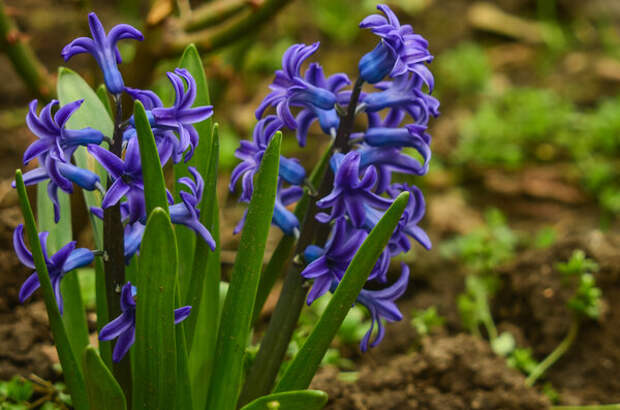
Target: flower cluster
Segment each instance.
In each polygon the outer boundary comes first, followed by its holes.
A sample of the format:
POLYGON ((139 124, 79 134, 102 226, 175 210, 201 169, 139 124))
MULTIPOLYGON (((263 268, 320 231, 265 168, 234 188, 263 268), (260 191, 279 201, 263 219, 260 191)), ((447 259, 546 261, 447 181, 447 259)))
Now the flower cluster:
MULTIPOLYGON (((55 100, 45 105, 37 115, 38 102, 33 100, 26 118, 27 126, 38 138, 26 151, 23 159, 25 165, 37 158, 39 166, 24 174, 25 185, 32 185, 49 180, 47 190, 54 207, 56 223, 60 218, 58 188, 67 193, 73 193, 74 183, 86 190, 101 190, 103 197, 100 208, 92 208, 91 212, 103 220, 105 208, 120 206, 121 221, 124 225, 124 240, 125 262, 129 263, 139 250, 147 219, 140 151, 133 117, 127 119, 115 118, 115 135, 106 135, 94 128, 68 129, 67 122, 83 103, 81 99, 62 106, 55 100), (98 175, 90 170, 77 167, 70 161, 79 146, 86 147, 87 151, 107 172, 107 181, 101 181, 98 175), (123 148, 119 154, 108 147, 108 142, 123 148)), ((121 96, 125 93, 144 104, 155 138, 162 168, 170 161, 177 163, 190 160, 199 141, 199 136, 193 125, 210 117, 214 111, 212 106, 193 106, 196 98, 196 82, 187 70, 179 68, 167 74, 175 93, 174 103, 167 108, 154 92, 126 87, 118 65, 122 60, 116 43, 122 39, 142 40, 143 36, 137 29, 125 24, 116 25, 107 34, 97 16, 91 12, 88 17, 92 38, 82 37, 75 39, 61 51, 65 61, 80 53, 89 53, 94 57, 102 71, 106 88, 113 95, 119 113, 121 96)), ((188 167, 191 177, 184 177, 177 181, 188 189, 180 192, 180 202, 176 203, 168 192, 171 222, 189 227, 214 250, 216 245, 210 233, 200 221, 200 204, 202 200, 204 183, 201 175, 192 167, 188 167)), ((62 314, 61 278, 69 271, 90 264, 98 252, 76 247, 76 241, 69 242, 48 259, 46 243, 47 233, 40 233, 40 239, 48 270, 59 308, 62 314)), ((105 340, 120 337, 113 354, 117 362, 126 354, 134 339, 135 304, 131 283, 126 283, 119 298, 123 314, 103 328, 99 338, 105 340)), ((21 262, 31 269, 35 269, 32 255, 23 242, 23 229, 21 225, 14 232, 14 247, 21 262)), ((20 300, 24 301, 40 286, 36 271, 24 283, 20 292, 20 300)), ((175 311, 175 323, 189 316, 190 306, 175 311)))
MULTIPOLYGON (((360 27, 369 29, 380 38, 376 48, 362 57, 359 63, 359 79, 352 90, 343 90, 352 83, 345 74, 339 73, 326 77, 320 65, 312 62, 302 74, 302 64, 317 51, 319 44, 291 46, 282 57, 282 70, 277 70, 270 92, 256 111, 257 122, 252 141, 242 141, 235 155, 242 161, 233 172, 230 186, 231 192, 239 180, 242 186, 241 201, 250 201, 253 189, 252 181, 270 138, 279 130, 294 130, 300 147, 306 146, 309 127, 316 120, 323 134, 335 139, 336 150, 330 160, 333 182, 332 190, 315 203, 319 209, 314 222, 328 226, 330 231, 326 241, 308 246, 303 255, 307 264, 300 274, 305 278, 314 282, 306 300, 308 305, 327 292, 335 290, 359 247, 400 192, 407 191, 411 194, 406 209, 386 248, 367 279, 374 289, 384 284, 380 290, 363 289, 356 300, 370 311, 372 325, 360 344, 363 351, 379 343, 384 337, 383 321, 401 320, 402 316, 394 302, 406 291, 410 269, 403 264, 400 279, 388 286, 388 269, 392 258, 410 250, 412 238, 428 250, 432 246, 429 238, 418 225, 425 212, 425 201, 418 187, 392 181, 393 173, 421 176, 427 173, 431 154, 427 125, 430 118, 438 116, 439 102, 430 95, 434 85, 433 77, 427 65, 432 59, 426 39, 414 32, 410 25, 401 25, 395 14, 386 5, 378 5, 383 15, 374 14, 362 20, 360 27), (341 112, 367 116, 367 127, 362 131, 353 133, 351 129, 341 129, 345 124, 341 112), (375 91, 369 92, 360 90, 364 82, 374 85, 375 91), (275 114, 264 115, 271 106, 275 114), (371 342, 375 325, 378 330, 371 342)), ((282 157, 279 175, 278 197, 272 222, 288 235, 298 235, 303 228, 295 216, 285 206, 301 198, 306 173, 298 160, 282 157)))

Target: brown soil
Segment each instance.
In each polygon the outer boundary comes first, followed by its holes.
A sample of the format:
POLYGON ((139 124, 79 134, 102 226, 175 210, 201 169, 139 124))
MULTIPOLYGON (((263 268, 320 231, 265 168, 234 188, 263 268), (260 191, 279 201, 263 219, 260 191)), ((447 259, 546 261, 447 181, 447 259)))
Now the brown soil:
POLYGON ((467 334, 459 334, 455 336, 435 336, 423 341, 421 351, 410 354, 398 355, 380 362, 363 366, 356 382, 350 383, 339 381, 335 369, 324 369, 315 379, 311 387, 326 391, 330 399, 326 409, 341 410, 356 409, 394 409, 548 409, 549 401, 535 391, 524 386, 524 378, 520 373, 506 367, 502 359, 496 356, 484 342, 467 334))

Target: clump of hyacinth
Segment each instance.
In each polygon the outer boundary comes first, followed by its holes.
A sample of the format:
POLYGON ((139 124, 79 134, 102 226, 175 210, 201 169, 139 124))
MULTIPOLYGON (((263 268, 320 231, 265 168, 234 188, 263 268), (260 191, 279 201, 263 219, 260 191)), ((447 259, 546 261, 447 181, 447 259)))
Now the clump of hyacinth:
MULTIPOLYGON (((76 130, 67 128, 67 123, 81 107, 84 100, 78 100, 62 106, 54 99, 37 113, 38 103, 35 99, 30 104, 26 120, 28 127, 38 138, 24 153, 23 161, 25 166, 37 158, 38 166, 25 173, 23 178, 26 185, 47 184, 47 191, 54 208, 55 221, 59 222, 61 213, 58 190, 68 193, 74 193, 74 184, 86 190, 99 190, 102 194, 101 206, 90 209, 96 217, 103 219, 107 209, 118 207, 120 212, 120 223, 124 225, 120 238, 115 238, 124 251, 124 263, 130 264, 134 255, 139 253, 147 218, 143 174, 139 146, 133 117, 124 119, 116 116, 114 135, 104 135, 101 131, 88 127, 76 130), (71 161, 78 147, 84 147, 106 172, 107 183, 91 170, 78 167, 71 161)), ((122 60, 116 43, 123 39, 143 40, 141 32, 126 24, 116 25, 107 34, 95 13, 90 13, 88 19, 92 38, 82 37, 75 39, 62 50, 62 55, 66 61, 76 54, 87 53, 93 56, 101 69, 107 90, 111 93, 119 113, 122 93, 144 104, 156 142, 162 168, 169 162, 177 163, 190 160, 200 139, 194 124, 209 118, 213 112, 213 106, 194 106, 196 95, 196 82, 187 69, 178 68, 167 74, 175 93, 174 103, 167 108, 153 91, 126 87, 118 67, 122 60)), ((199 206, 203 198, 204 180, 194 167, 188 167, 191 177, 181 177, 178 182, 188 189, 180 192, 178 203, 169 195, 169 213, 172 223, 185 226, 194 231, 198 239, 206 242, 211 249, 215 249, 216 244, 211 234, 201 222, 199 206)), ((72 270, 91 264, 96 256, 105 256, 105 251, 77 248, 73 240, 48 257, 47 251, 47 232, 41 232, 40 241, 59 310, 63 312, 61 281, 72 270)), ((100 330, 100 340, 118 339, 113 355, 114 361, 119 361, 126 355, 135 338, 135 289, 128 281, 118 293, 122 314, 100 330)), ((14 232, 14 248, 21 262, 30 269, 35 269, 33 258, 23 239, 23 228, 20 224, 14 232)), ((36 271, 24 282, 19 295, 22 302, 33 294, 40 286, 36 271)), ((174 311, 174 320, 177 324, 189 315, 191 307, 185 306, 174 311)))
MULTIPOLYGON (((394 302, 406 291, 410 268, 403 263, 399 279, 389 285, 387 272, 391 260, 410 250, 412 241, 430 250, 431 243, 425 232, 418 225, 425 212, 425 202, 420 190, 412 185, 400 183, 404 175, 421 176, 427 174, 431 153, 431 139, 427 129, 429 118, 439 116, 439 103, 431 94, 434 84, 433 77, 427 65, 432 60, 427 41, 408 25, 402 25, 389 7, 379 4, 380 14, 373 14, 362 21, 359 27, 369 29, 380 38, 377 46, 360 59, 359 76, 352 89, 345 90, 351 83, 347 74, 339 73, 327 77, 318 63, 312 62, 304 72, 301 67, 318 50, 319 44, 295 44, 288 49, 282 58, 282 69, 277 71, 270 92, 256 111, 257 123, 252 141, 242 141, 236 155, 242 162, 234 169, 230 187, 232 191, 240 180, 242 189, 241 201, 250 201, 254 176, 270 138, 280 129, 286 134, 295 134, 300 147, 306 146, 310 124, 316 121, 322 133, 334 140, 334 151, 329 162, 331 183, 328 191, 318 193, 315 212, 304 225, 284 206, 276 206, 273 221, 286 235, 303 236, 305 230, 317 231, 311 225, 320 224, 318 231, 329 233, 321 239, 317 234, 303 252, 304 265, 299 275, 313 283, 306 299, 309 305, 328 291, 334 292, 352 259, 364 240, 399 193, 405 191, 410 193, 409 202, 391 239, 368 279, 371 289, 363 289, 356 300, 370 312, 372 324, 360 345, 363 351, 378 344, 385 335, 383 321, 401 320, 402 315, 394 302), (365 128, 352 132, 354 115, 366 115, 365 128), (362 91, 363 83, 374 85, 362 91)), ((303 187, 313 194, 315 189, 307 184, 304 169, 296 159, 282 157, 279 176, 278 196, 286 206, 300 198, 303 187)))

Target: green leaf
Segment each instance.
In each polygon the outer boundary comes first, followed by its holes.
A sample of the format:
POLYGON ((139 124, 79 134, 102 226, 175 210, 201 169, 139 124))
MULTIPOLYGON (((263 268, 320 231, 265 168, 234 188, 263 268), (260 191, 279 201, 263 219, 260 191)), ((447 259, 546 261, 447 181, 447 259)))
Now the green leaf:
POLYGON ((144 182, 144 191, 147 215, 151 215, 151 213, 157 206, 168 212, 168 202, 166 196, 166 189, 163 171, 158 153, 154 136, 145 110, 141 102, 136 100, 134 106, 134 117, 139 145, 142 164, 142 170, 144 182))
MULTIPOLYGON (((190 410, 194 408, 192 404, 193 395, 192 394, 192 387, 190 379, 188 359, 188 353, 185 334, 184 325, 187 319, 183 322, 175 325, 175 332, 177 359, 176 395, 176 401, 175 399, 176 408, 190 410)), ((178 305, 178 301, 181 300, 179 285, 177 280, 175 304, 178 305)))
POLYGON ((277 393, 261 397, 241 408, 241 410, 286 410, 290 409, 301 410, 318 410, 323 409, 328 399, 327 394, 321 391, 315 390, 301 390, 277 393))
POLYGON ((112 118, 114 114, 113 111, 110 101, 108 92, 106 87, 105 84, 100 84, 96 91, 97 96, 105 108, 108 115, 112 118))
MULTIPOLYGON (((48 231, 49 235, 47 243, 48 247, 47 251, 50 255, 56 252, 62 247, 73 240, 71 221, 71 204, 69 195, 63 192, 57 193, 60 206, 60 218, 57 225, 54 221, 53 205, 47 194, 47 184, 38 184, 37 189, 37 206, 38 226, 41 231, 48 231)), ((75 271, 67 273, 61 282, 61 292, 63 296, 64 311, 62 317, 66 331, 74 352, 81 352, 89 342, 85 308, 81 296, 79 280, 75 271)))
MULTIPOLYGON (((207 275, 211 279, 208 284, 209 288, 209 298, 214 297, 213 301, 209 302, 209 310, 211 318, 207 323, 201 322, 203 326, 208 326, 212 335, 209 341, 200 343, 200 350, 215 349, 214 341, 217 330, 215 323, 217 316, 217 292, 220 276, 214 277, 206 270, 210 258, 219 257, 219 238, 213 237, 216 241, 216 251, 212 252, 208 244, 199 237, 196 243, 195 252, 192 256, 193 262, 192 271, 187 273, 190 277, 185 295, 185 304, 190 305, 198 312, 202 302, 203 285, 207 275)), ((215 124, 207 171, 203 177, 205 181, 205 186, 202 201, 200 205, 200 221, 212 234, 215 221, 219 216, 217 196, 217 182, 219 147, 218 124, 215 124)), ((197 316, 186 319, 185 326, 189 348, 191 348, 197 320, 197 316)), ((196 236, 193 230, 191 235, 196 236)), ((183 246, 179 241, 178 246, 183 246)))
POLYGON ((362 244, 349 265, 329 304, 298 353, 288 367, 274 390, 276 392, 304 389, 308 387, 324 355, 350 309, 367 280, 371 271, 394 231, 409 200, 409 192, 403 192, 395 200, 362 244))
POLYGON ((24 223, 44 299, 50 325, 58 354, 63 370, 66 382, 72 395, 74 406, 77 410, 89 409, 83 376, 81 372, 59 312, 49 275, 38 237, 37 227, 35 221, 23 181, 21 170, 17 170, 15 180, 21 209, 24 219, 24 223))
MULTIPOLYGON (((114 125, 110 116, 103 114, 108 112, 98 96, 78 74, 69 69, 62 67, 58 71, 57 92, 60 103, 63 105, 84 98, 84 103, 71 117, 66 125, 68 129, 80 129, 86 127, 91 127, 99 130, 109 137, 113 134, 114 125)), ((98 257, 95 261, 97 314, 97 328, 101 329, 109 320, 108 315, 103 264, 98 257)), ((95 171, 100 176, 102 185, 106 185, 106 174, 84 147, 79 147, 74 154, 75 162, 77 166, 95 171)), ((103 222, 89 212, 90 219, 94 237, 95 245, 98 249, 103 249, 103 222)), ((97 191, 82 190, 87 209, 100 206, 102 198, 101 194, 97 191)), ((111 365, 111 346, 108 342, 100 346, 101 355, 106 365, 111 365)))
POLYGON ((102 360, 94 347, 89 345, 85 349, 83 355, 83 366, 86 382, 86 386, 90 404, 90 410, 126 410, 127 406, 125 396, 120 386, 102 360))
POLYGON ((240 389, 243 366, 243 358, 248 339, 257 289, 261 270, 266 241, 273 214, 277 185, 280 150, 282 134, 278 132, 272 139, 262 159, 255 185, 233 270, 229 288, 222 313, 218 337, 213 374, 218 377, 212 377, 206 409, 230 410, 235 409, 240 389))
MULTIPOLYGON (((213 116, 204 121, 194 124, 195 129, 200 137, 200 142, 196 148, 193 157, 186 163, 182 161, 174 166, 175 185, 174 190, 175 201, 180 201, 179 193, 183 189, 183 185, 177 182, 179 178, 190 175, 187 169, 191 166, 195 167, 203 177, 207 185, 208 183, 207 175, 213 142, 213 116)), ((196 98, 193 106, 205 106, 211 104, 207 81, 204 68, 198 51, 194 44, 190 44, 185 49, 179 63, 179 67, 187 69, 196 82, 196 98)), ((184 226, 176 227, 179 255, 179 272, 183 295, 192 288, 189 285, 193 264, 194 251, 197 241, 195 232, 184 226)))
POLYGON ((136 338, 134 354, 133 385, 134 389, 133 410, 146 409, 150 410, 175 408, 177 360, 174 325, 174 307, 177 260, 174 231, 168 215, 164 209, 156 207, 149 215, 140 251, 139 272, 137 283, 138 292, 136 311, 136 338))
MULTIPOLYGON (((294 247, 297 241, 292 237, 287 235, 283 235, 275 249, 270 259, 261 276, 254 309, 253 322, 257 321, 264 304, 276 281, 293 255, 294 247)), ((320 160, 315 167, 309 178, 311 185, 316 187, 323 178, 331 157, 333 144, 333 141, 323 154, 320 160)), ((307 187, 302 197, 295 208, 294 214, 300 221, 306 214, 310 201, 310 197, 307 187)))

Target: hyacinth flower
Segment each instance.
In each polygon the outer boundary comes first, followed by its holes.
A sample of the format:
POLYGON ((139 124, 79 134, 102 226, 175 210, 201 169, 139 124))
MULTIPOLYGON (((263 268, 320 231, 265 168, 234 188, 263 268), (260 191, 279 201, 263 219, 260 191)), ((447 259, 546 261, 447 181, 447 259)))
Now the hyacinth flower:
POLYGON ((382 39, 374 50, 363 56, 359 63, 360 74, 364 81, 373 84, 378 82, 388 75, 394 78, 409 72, 417 74, 432 92, 434 85, 433 76, 425 64, 431 62, 433 58, 428 49, 428 42, 421 35, 415 34, 410 25, 401 25, 396 15, 387 5, 378 5, 377 8, 386 15, 373 14, 367 17, 360 23, 360 28, 368 28, 382 39))
POLYGON ((199 136, 193 124, 203 121, 210 117, 213 113, 213 106, 208 106, 192 107, 196 97, 196 82, 188 70, 181 68, 176 68, 173 73, 168 71, 167 75, 172 84, 175 91, 175 101, 173 106, 167 108, 162 106, 154 107, 147 113, 152 127, 175 131, 178 133, 180 141, 178 148, 175 153, 175 162, 180 162, 184 152, 189 148, 189 150, 185 155, 184 160, 187 161, 191 158, 199 140, 199 136))
MULTIPOLYGON (((136 311, 136 303, 135 299, 137 292, 136 287, 132 286, 131 282, 127 282, 121 289, 120 305, 122 313, 116 318, 104 326, 99 333, 99 340, 106 341, 118 338, 112 354, 112 358, 114 362, 119 362, 126 354, 134 343, 135 339, 136 311)), ((178 324, 187 318, 191 312, 191 306, 185 306, 174 310, 174 323, 178 324)))
POLYGON ((324 223, 347 214, 354 227, 361 227, 365 218, 365 205, 386 210, 392 202, 387 199, 379 196, 372 191, 377 181, 377 174, 374 167, 368 167, 360 179, 360 152, 352 151, 345 155, 335 153, 330 162, 335 172, 334 187, 330 194, 318 201, 317 206, 322 209, 331 208, 331 214, 322 213, 316 214, 316 219, 324 223))
POLYGON ((138 142, 135 138, 128 143, 124 161, 111 152, 99 146, 93 145, 88 145, 88 150, 95 158, 108 172, 111 177, 114 181, 105 194, 101 204, 104 209, 116 204, 125 196, 127 197, 131 211, 130 223, 143 215, 144 203, 144 187, 138 142))
MULTIPOLYGON (((425 212, 425 203, 423 195, 419 188, 405 184, 392 184, 387 190, 388 194, 393 198, 397 197, 401 192, 406 191, 410 192, 408 204, 388 244, 389 253, 393 256, 408 252, 411 248, 409 237, 413 238, 426 249, 430 250, 432 246, 430 239, 424 230, 417 225, 423 217, 425 212)), ((377 223, 383 215, 383 212, 373 208, 367 207, 366 212, 366 220, 364 225, 367 230, 371 230, 377 223)))
POLYGON ((131 259, 135 254, 139 253, 139 249, 141 244, 145 229, 145 225, 139 221, 137 221, 132 224, 127 224, 124 229, 124 250, 125 262, 128 266, 131 260, 131 259))
POLYGON ((423 92, 421 88, 422 84, 421 78, 415 74, 408 75, 408 73, 397 77, 392 81, 385 81, 375 84, 375 87, 382 91, 371 93, 365 93, 360 99, 361 103, 357 107, 357 111, 376 112, 388 108, 402 110, 409 114, 416 124, 427 124, 430 116, 437 117, 439 114, 439 101, 430 95, 423 92))
POLYGON ((314 107, 325 110, 331 110, 336 102, 336 96, 329 90, 315 85, 300 76, 301 66, 307 58, 311 56, 319 47, 319 43, 317 42, 311 45, 296 44, 288 48, 282 59, 282 70, 276 70, 274 82, 270 85, 271 91, 260 104, 255 113, 257 120, 261 118, 268 107, 272 106, 276 108, 278 118, 290 129, 297 129, 298 124, 291 111, 291 106, 304 107, 314 107))
POLYGON ((180 191, 180 195, 182 202, 175 204, 171 204, 169 210, 172 223, 184 225, 188 227, 194 231, 210 246, 211 250, 215 250, 216 244, 211 234, 199 220, 200 212, 198 206, 202 200, 204 188, 204 182, 202 177, 194 167, 188 167, 188 170, 193 177, 193 181, 190 177, 183 177, 178 180, 179 183, 184 185, 188 188, 190 192, 184 191, 180 191))
POLYGON ((369 346, 374 347, 381 342, 385 335, 385 330, 382 319, 390 322, 402 320, 402 314, 399 310, 395 302, 399 298, 403 295, 407 288, 409 276, 409 267, 403 263, 401 276, 397 281, 387 288, 379 290, 372 290, 362 289, 356 301, 367 308, 371 316, 371 324, 370 328, 363 338, 360 344, 360 348, 362 352, 366 352, 369 346), (375 324, 377 325, 377 334, 373 341, 369 344, 375 324))
MULTIPOLYGON (((298 142, 301 147, 305 146, 309 128, 314 121, 318 120, 321 130, 326 134, 335 138, 340 121, 340 117, 334 108, 328 109, 323 109, 310 104, 300 111, 296 118, 297 126, 297 138, 298 142)), ((304 78, 310 84, 319 88, 329 90, 337 96, 340 91, 351 83, 347 75, 342 73, 338 73, 326 78, 322 67, 317 63, 311 63, 305 73, 304 78)))
MULTIPOLYGON (((285 188, 282 187, 282 181, 280 180, 278 184, 274 207, 274 211, 272 219, 272 224, 279 227, 285 235, 298 237, 299 233, 299 222, 294 213, 287 209, 287 206, 299 201, 303 194, 303 188, 296 186, 292 186, 285 188)), ((243 228, 247 214, 247 209, 242 218, 236 226, 233 232, 234 234, 238 234, 243 228)))
MULTIPOLYGON (((60 288, 62 278, 69 272, 77 268, 89 265, 94 259, 94 255, 92 251, 84 248, 76 248, 76 241, 71 241, 65 245, 49 258, 47 254, 47 244, 48 232, 40 232, 39 239, 50 279, 60 313, 63 314, 63 300, 60 288)), ((18 258, 22 264, 31 269, 35 269, 32 253, 28 249, 25 244, 23 234, 23 225, 19 224, 15 230, 13 236, 13 243, 14 249, 18 258)), ((19 300, 22 303, 32 295, 40 286, 38 273, 34 272, 26 279, 21 288, 19 294, 19 300)))
POLYGON ((39 167, 24 174, 24 185, 33 185, 45 180, 50 179, 48 186, 48 194, 54 205, 55 222, 59 222, 60 214, 57 190, 59 188, 65 192, 73 193, 73 182, 87 190, 102 189, 99 178, 96 174, 88 170, 77 167, 70 162, 71 157, 78 146, 90 144, 101 144, 104 135, 99 131, 89 127, 77 130, 70 130, 65 128, 67 122, 71 116, 82 104, 83 100, 74 101, 59 108, 52 117, 52 110, 60 104, 57 100, 53 100, 42 108, 40 114, 36 114, 38 104, 37 100, 32 100, 29 106, 29 111, 26 117, 26 122, 29 128, 39 139, 30 145, 24 153, 23 161, 24 166, 37 157, 39 161, 39 167))
POLYGON ((121 63, 122 59, 116 43, 122 39, 134 39, 140 41, 144 39, 142 33, 130 25, 124 24, 117 25, 110 30, 107 35, 103 26, 95 13, 91 12, 88 17, 89 25, 92 38, 84 37, 80 37, 74 40, 63 48, 62 55, 65 61, 67 61, 76 54, 85 53, 89 53, 94 57, 102 71, 104 76, 104 81, 108 90, 113 94, 118 95, 122 93, 124 89, 124 84, 122 76, 117 65, 121 63))
MULTIPOLYGON (((258 170, 265 151, 269 143, 275 132, 281 129, 283 124, 279 118, 274 115, 270 115, 258 121, 253 132, 253 141, 241 141, 240 146, 235 152, 235 156, 243 161, 236 166, 231 175, 231 180, 229 186, 230 191, 233 192, 236 184, 241 178, 242 190, 240 201, 245 202, 249 202, 253 192, 253 180, 254 176, 258 170)), ((296 159, 291 159, 280 156, 279 175, 282 180, 294 185, 302 185, 307 174, 304 168, 296 159)))

